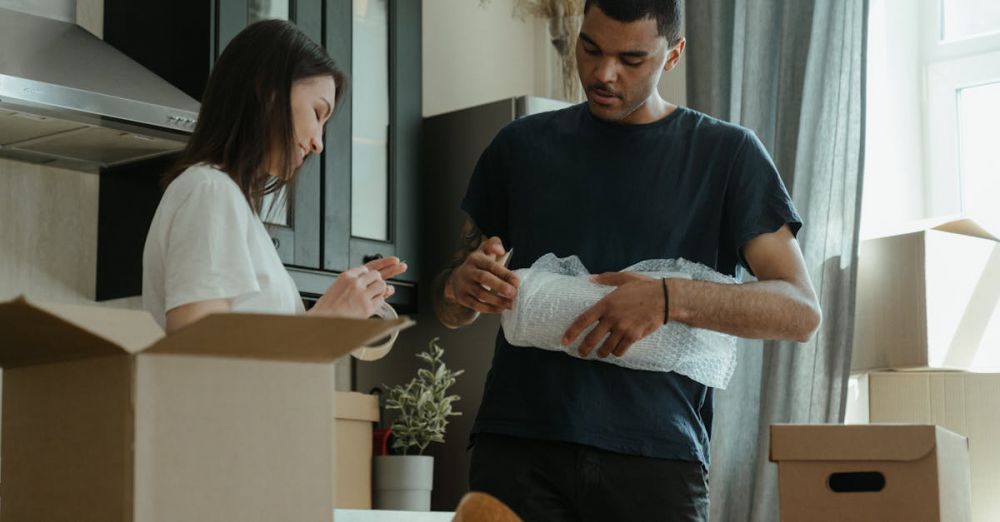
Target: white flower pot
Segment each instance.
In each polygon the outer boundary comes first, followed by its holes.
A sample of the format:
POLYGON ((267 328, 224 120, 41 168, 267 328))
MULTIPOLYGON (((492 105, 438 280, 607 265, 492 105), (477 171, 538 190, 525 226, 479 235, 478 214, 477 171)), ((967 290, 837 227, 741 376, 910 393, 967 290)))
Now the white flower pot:
POLYGON ((433 480, 433 457, 416 455, 388 455, 374 457, 374 479, 373 492, 375 509, 410 511, 430 511, 431 495, 433 480))

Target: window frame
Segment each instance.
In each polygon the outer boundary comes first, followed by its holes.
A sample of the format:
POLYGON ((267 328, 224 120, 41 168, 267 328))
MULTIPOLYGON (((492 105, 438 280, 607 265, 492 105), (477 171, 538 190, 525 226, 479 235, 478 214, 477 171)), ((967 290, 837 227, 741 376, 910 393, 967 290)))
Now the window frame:
POLYGON ((961 171, 958 100, 962 89, 1000 82, 1000 26, 995 32, 948 40, 943 39, 943 0, 920 0, 921 67, 924 77, 923 117, 924 183, 924 196, 925 214, 930 217, 952 214, 963 214, 969 211, 966 205, 966 183, 961 171))

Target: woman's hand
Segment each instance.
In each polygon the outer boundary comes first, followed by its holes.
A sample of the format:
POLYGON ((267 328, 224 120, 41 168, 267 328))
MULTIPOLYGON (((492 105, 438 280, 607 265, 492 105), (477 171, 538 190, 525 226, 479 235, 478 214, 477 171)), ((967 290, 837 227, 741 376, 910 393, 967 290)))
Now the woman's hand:
POLYGON ((394 293, 393 288, 386 283, 387 279, 405 272, 407 266, 394 256, 376 260, 341 273, 326 292, 307 313, 308 315, 331 316, 366 319, 372 317, 381 306, 385 299, 394 293))

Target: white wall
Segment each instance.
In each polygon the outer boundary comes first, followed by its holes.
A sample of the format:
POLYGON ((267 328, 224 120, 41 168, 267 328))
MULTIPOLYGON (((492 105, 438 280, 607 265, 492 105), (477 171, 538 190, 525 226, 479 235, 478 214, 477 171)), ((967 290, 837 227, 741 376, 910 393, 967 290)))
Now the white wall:
POLYGON ((540 57, 539 48, 550 44, 541 40, 543 33, 542 22, 536 19, 520 20, 512 16, 513 0, 492 0, 483 7, 478 0, 423 0, 423 115, 428 116, 519 95, 543 95, 547 92, 544 57, 540 57))

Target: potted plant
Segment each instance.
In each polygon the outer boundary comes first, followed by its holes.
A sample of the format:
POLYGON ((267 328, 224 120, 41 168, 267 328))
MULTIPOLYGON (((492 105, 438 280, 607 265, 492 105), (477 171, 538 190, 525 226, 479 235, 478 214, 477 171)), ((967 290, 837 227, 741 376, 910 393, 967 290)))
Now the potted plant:
POLYGON ((417 357, 428 364, 429 368, 418 368, 417 376, 406 384, 386 388, 386 409, 399 411, 398 417, 391 426, 393 438, 392 448, 397 454, 374 457, 374 508, 381 509, 416 511, 429 511, 433 477, 433 457, 422 454, 432 442, 443 443, 449 416, 461 415, 451 407, 460 396, 447 394, 447 390, 465 370, 453 371, 447 367, 442 359, 444 351, 438 342, 438 337, 429 342, 428 351, 419 353, 417 357))

